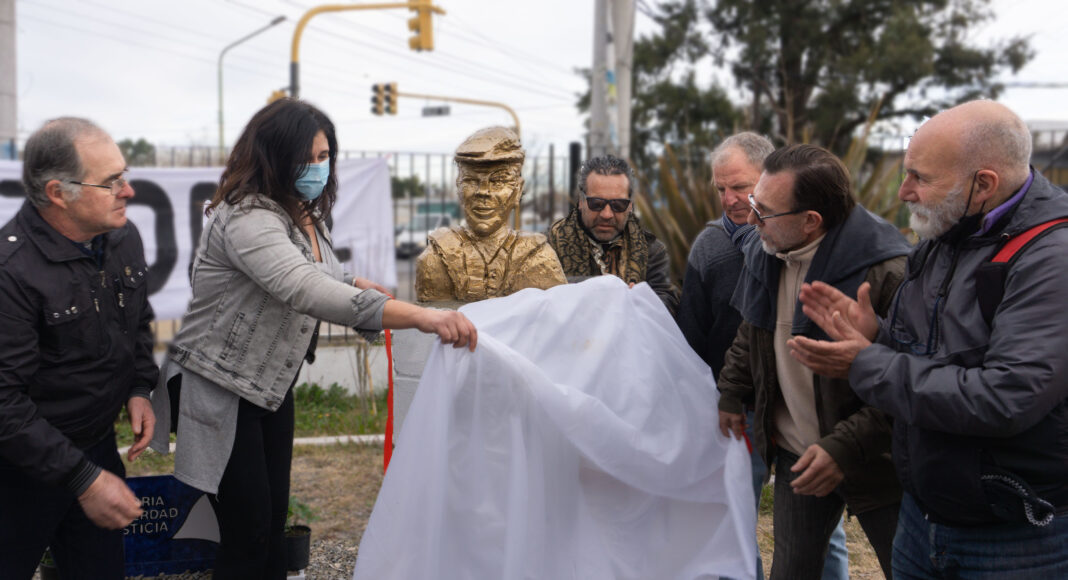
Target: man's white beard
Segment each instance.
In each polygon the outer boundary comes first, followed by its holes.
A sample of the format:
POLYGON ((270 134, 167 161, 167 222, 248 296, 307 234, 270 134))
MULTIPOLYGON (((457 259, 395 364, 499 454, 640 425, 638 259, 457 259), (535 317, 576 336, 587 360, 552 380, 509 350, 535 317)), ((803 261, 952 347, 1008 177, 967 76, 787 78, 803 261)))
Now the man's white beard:
POLYGON ((965 211, 965 206, 968 200, 963 196, 965 185, 961 184, 957 189, 950 191, 938 205, 928 208, 917 202, 906 202, 910 215, 909 226, 922 239, 933 239, 942 235, 960 220, 965 211))

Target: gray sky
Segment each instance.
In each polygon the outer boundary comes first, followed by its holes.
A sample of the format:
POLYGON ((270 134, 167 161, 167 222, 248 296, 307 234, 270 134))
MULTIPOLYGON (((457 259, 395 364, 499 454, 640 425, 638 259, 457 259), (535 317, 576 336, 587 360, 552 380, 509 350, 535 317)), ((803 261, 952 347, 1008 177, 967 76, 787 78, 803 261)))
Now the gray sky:
MULTIPOLYGON (((230 145, 250 116, 264 104, 271 91, 287 85, 290 45, 296 21, 316 0, 16 0, 18 122, 21 140, 48 118, 72 113, 94 119, 118 139, 142 137, 163 145, 217 144, 217 57, 224 46, 283 14, 289 20, 228 52, 224 62, 225 138, 230 145)), ((518 111, 528 152, 542 154, 551 142, 560 154, 568 141, 583 139, 583 127, 573 104, 585 85, 572 69, 591 66, 592 3, 561 0, 436 0, 449 14, 435 18, 435 52, 417 53, 408 50, 407 10, 329 14, 315 17, 301 42, 302 97, 322 107, 337 124, 342 148, 354 150, 449 152, 471 131, 489 124, 511 124, 510 117, 500 110, 453 104, 451 118, 421 118, 422 100, 401 98, 397 117, 376 117, 370 113, 370 86, 376 82, 396 81, 401 91, 477 98, 504 102, 518 111)), ((1038 56, 1015 80, 1068 83, 1068 63, 1061 57, 1060 36, 1068 27, 1068 4, 1054 0, 994 0, 999 19, 976 35, 979 40, 1031 32, 1038 56)), ((1068 120, 1068 89, 1010 89, 1002 100, 1028 120, 1068 120)), ((649 24, 638 16, 639 32, 649 24)))

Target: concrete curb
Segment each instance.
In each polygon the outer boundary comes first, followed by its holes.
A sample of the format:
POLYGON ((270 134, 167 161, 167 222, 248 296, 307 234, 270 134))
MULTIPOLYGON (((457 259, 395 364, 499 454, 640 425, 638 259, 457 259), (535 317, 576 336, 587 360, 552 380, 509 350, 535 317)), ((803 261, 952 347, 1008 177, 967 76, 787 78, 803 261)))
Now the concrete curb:
MULTIPOLYGON (((311 437, 298 438, 294 439, 294 445, 329 445, 347 443, 370 445, 376 444, 380 445, 384 443, 384 434, 373 434, 369 435, 349 435, 333 436, 311 437)), ((128 451, 130 446, 119 448, 118 452, 124 456, 128 451)), ((172 454, 175 450, 175 442, 170 442, 170 451, 172 454)))

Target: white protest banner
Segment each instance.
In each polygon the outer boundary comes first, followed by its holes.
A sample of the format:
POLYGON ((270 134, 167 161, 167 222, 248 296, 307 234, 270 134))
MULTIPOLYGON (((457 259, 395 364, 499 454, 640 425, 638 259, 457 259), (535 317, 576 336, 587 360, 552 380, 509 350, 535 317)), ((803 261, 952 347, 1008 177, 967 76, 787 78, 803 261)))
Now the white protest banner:
MULTIPOLYGON (((184 314, 190 295, 189 270, 205 219, 203 208, 215 191, 222 171, 220 167, 190 168, 137 168, 131 168, 128 177, 137 194, 127 202, 127 216, 137 227, 142 237, 149 270, 150 300, 158 320, 178 319, 184 314)), ((388 165, 384 158, 338 160, 337 173, 339 184, 338 200, 332 212, 331 228, 335 252, 349 272, 389 287, 397 287, 397 278, 394 254, 393 223, 388 165)), ((0 224, 8 222, 18 211, 25 199, 25 193, 21 182, 22 162, 0 160, 0 224)))

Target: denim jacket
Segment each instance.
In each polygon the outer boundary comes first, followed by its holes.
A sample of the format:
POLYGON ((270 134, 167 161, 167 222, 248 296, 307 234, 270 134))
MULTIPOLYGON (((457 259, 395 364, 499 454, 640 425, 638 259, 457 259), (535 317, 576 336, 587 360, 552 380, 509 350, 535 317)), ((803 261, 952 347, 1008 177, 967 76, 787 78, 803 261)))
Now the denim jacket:
POLYGON ((213 211, 202 234, 192 270, 192 298, 168 354, 177 363, 258 406, 272 411, 278 408, 295 377, 312 339, 316 319, 366 330, 380 330, 383 306, 388 297, 373 290, 361 290, 351 285, 352 277, 344 273, 332 252, 329 234, 320 223, 318 233, 328 251, 322 253, 323 264, 316 264, 310 240, 279 205, 261 194, 252 194, 236 206, 222 203, 213 211))

